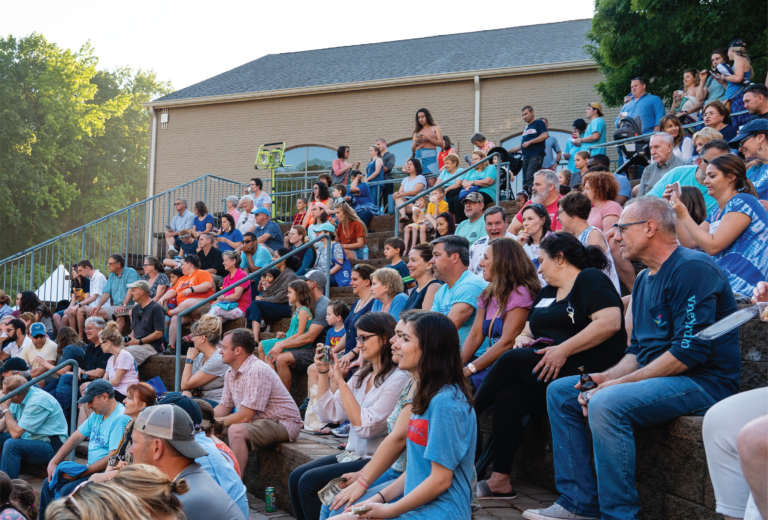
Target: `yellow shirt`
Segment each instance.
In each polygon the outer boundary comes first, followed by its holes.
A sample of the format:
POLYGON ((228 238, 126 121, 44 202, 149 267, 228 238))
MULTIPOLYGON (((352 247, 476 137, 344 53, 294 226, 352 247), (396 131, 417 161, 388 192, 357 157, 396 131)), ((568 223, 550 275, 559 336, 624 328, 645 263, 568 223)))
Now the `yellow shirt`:
POLYGON ((445 200, 441 200, 439 204, 437 214, 435 214, 435 207, 434 203, 430 202, 427 208, 427 214, 431 215, 436 216, 442 213, 449 212, 449 205, 445 200))
POLYGON ((48 338, 46 338, 46 343, 39 351, 32 342, 28 343, 18 355, 18 357, 24 359, 30 367, 30 370, 41 367, 40 366, 37 360, 38 356, 41 356, 49 362, 55 365, 57 357, 57 344, 48 338))

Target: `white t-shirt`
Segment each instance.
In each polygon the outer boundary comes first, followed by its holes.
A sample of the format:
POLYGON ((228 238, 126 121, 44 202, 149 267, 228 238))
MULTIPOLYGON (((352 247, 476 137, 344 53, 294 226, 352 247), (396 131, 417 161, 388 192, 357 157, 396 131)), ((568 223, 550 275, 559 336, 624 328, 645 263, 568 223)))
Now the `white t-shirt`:
POLYGON ((117 369, 123 369, 127 371, 123 376, 120 383, 114 389, 124 395, 127 395, 127 390, 130 385, 139 383, 139 379, 134 358, 127 350, 122 350, 115 361, 114 355, 109 358, 106 368, 106 379, 110 381, 114 379, 115 375, 117 369))
POLYGON ((419 183, 423 185, 422 189, 426 189, 427 183, 426 178, 422 175, 418 175, 413 179, 407 177, 402 180, 402 192, 412 191, 415 187, 419 183))
POLYGON ((256 220, 254 215, 248 212, 243 211, 240 215, 236 227, 242 234, 253 230, 257 225, 256 220))
POLYGON ((28 336, 24 336, 24 339, 20 348, 15 341, 6 346, 2 351, 6 353, 11 357, 18 357, 19 353, 23 350, 29 345, 30 345, 34 348, 31 338, 28 336))
MULTIPOLYGON (((479 265, 484 256, 486 250, 491 239, 490 237, 486 235, 476 240, 470 248, 470 259, 469 270, 481 277, 483 276, 483 270, 479 265)), ((517 240, 515 236, 508 232, 506 232, 504 237, 517 240)))
MULTIPOLYGON (((97 270, 94 270, 93 274, 90 278, 90 295, 97 295, 96 299, 87 305, 89 307, 94 307, 99 304, 104 289, 106 285, 107 281, 104 275, 97 270)), ((111 305, 111 301, 109 300, 104 304, 108 306, 111 305)))

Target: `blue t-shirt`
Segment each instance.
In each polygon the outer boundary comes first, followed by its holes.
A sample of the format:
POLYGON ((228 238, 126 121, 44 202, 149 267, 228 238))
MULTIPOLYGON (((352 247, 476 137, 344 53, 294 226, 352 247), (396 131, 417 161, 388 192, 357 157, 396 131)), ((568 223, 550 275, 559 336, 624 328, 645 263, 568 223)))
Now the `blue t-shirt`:
POLYGON ((632 187, 630 181, 623 174, 617 173, 613 173, 614 177, 618 184, 619 188, 619 196, 626 196, 628 200, 632 198, 632 187))
POLYGON ((283 247, 283 235, 278 224, 274 220, 270 219, 263 227, 257 225, 254 232, 258 238, 265 234, 269 234, 270 238, 262 243, 266 246, 274 250, 276 250, 283 247))
POLYGON ((362 205, 373 204, 373 201, 370 189, 367 183, 362 183, 358 184, 359 194, 355 196, 354 204, 355 206, 362 205))
POLYGON ((181 246, 183 255, 193 255, 197 256, 198 241, 194 240, 190 243, 186 243, 182 241, 181 246))
POLYGON ((630 102, 624 105, 621 110, 615 121, 617 129, 618 128, 622 113, 627 113, 629 118, 633 118, 636 116, 640 116, 642 124, 642 129, 643 133, 648 133, 653 131, 654 127, 658 126, 662 117, 667 113, 661 98, 657 96, 646 93, 640 98, 636 100, 633 97, 630 102))
POLYGON ((453 472, 450 487, 433 500, 400 517, 411 519, 469 520, 472 515, 471 506, 473 491, 475 446, 477 438, 477 426, 475 410, 469 406, 463 394, 455 386, 445 386, 432 398, 426 411, 422 414, 413 414, 409 422, 407 438, 407 467, 404 494, 410 493, 432 474, 432 462, 437 463, 453 472))
POLYGON ((724 215, 734 212, 746 214, 752 220, 747 228, 724 250, 713 256, 719 267, 724 271, 730 282, 733 292, 746 296, 751 297, 758 282, 768 280, 768 213, 755 196, 745 194, 737 194, 727 202, 722 211, 717 211, 708 216, 706 220, 709 224, 709 234, 714 234, 724 215))
POLYGON ((647 194, 661 198, 663 196, 666 186, 679 181, 681 186, 694 186, 702 192, 707 208, 707 214, 709 215, 718 210, 719 208, 716 200, 708 194, 706 186, 698 183, 696 179, 696 173, 699 166, 691 165, 687 165, 674 168, 665 173, 662 177, 647 194))
MULTIPOLYGON (((575 164, 575 157, 576 153, 580 151, 582 147, 577 146, 573 143, 572 139, 569 139, 566 144, 564 152, 565 154, 569 154, 567 169, 573 173, 577 171, 575 164)), ((584 136, 584 134, 580 134, 580 138, 584 136)))
MULTIPOLYGON (((465 303, 471 305, 474 310, 472 314, 467 320, 458 332, 461 347, 463 348, 465 340, 471 330, 477 311, 478 299, 488 284, 483 278, 467 270, 461 276, 451 289, 446 282, 438 290, 435 295, 431 311, 440 313, 447 316, 451 310, 452 306, 457 303, 465 303)), ((487 336, 476 353, 476 356, 481 356, 489 346, 487 336)))
MULTIPOLYGON (((253 264, 259 268, 262 268, 270 264, 273 260, 272 256, 268 249, 263 244, 259 244, 255 255, 253 255, 253 264)), ((241 263, 240 268, 248 272, 248 260, 245 253, 241 253, 241 263)))
MULTIPOLYGON (((219 234, 219 238, 224 238, 236 243, 243 241, 243 236, 240 230, 235 229, 227 233, 223 232, 219 234)), ((228 244, 221 241, 218 245, 219 250, 223 252, 233 250, 235 249, 228 244)))
MULTIPOLYGON (((389 309, 387 313, 394 317, 396 321, 399 320, 399 316, 404 306, 408 299, 407 295, 403 293, 399 293, 394 297, 389 309)), ((375 300, 371 310, 371 312, 381 312, 383 305, 379 299, 375 300)))
POLYGON ((325 344, 332 347, 336 347, 340 339, 346 335, 346 330, 343 328, 337 331, 333 328, 328 330, 326 337, 325 344))
POLYGON ((496 182, 498 178, 498 173, 496 165, 490 165, 480 171, 473 169, 469 175, 467 180, 480 180, 488 178, 491 178, 495 181, 490 186, 484 187, 479 187, 479 191, 488 194, 494 201, 496 196, 496 182))
POLYGON ((559 144, 557 140, 554 136, 549 136, 545 141, 545 152, 544 159, 542 163, 542 168, 547 168, 554 169, 557 165, 557 153, 561 151, 559 144))
POLYGON ((689 368, 683 375, 692 379, 717 401, 738 392, 741 363, 741 355, 737 328, 714 341, 705 341, 694 337, 702 330, 738 310, 727 278, 723 272, 707 254, 679 246, 664 263, 655 275, 650 275, 647 269, 640 273, 634 285, 632 304, 634 324, 631 341, 626 353, 636 355, 639 365, 645 366, 667 351, 689 368))
POLYGON ((65 347, 62 353, 59 363, 62 363, 69 360, 75 360, 78 364, 78 368, 83 369, 85 361, 85 349, 77 344, 73 344, 65 347))
POLYGON ((232 499, 237 505, 243 513, 245 518, 249 518, 249 509, 247 496, 247 492, 242 480, 234 468, 220 452, 213 441, 207 437, 204 432, 200 432, 195 435, 195 441, 208 452, 207 456, 196 458, 195 462, 201 465, 205 470, 216 482, 232 499))
POLYGON ((200 232, 205 232, 207 224, 211 224, 213 228, 214 220, 211 214, 206 214, 202 221, 197 217, 195 217, 193 224, 195 231, 200 232))
POLYGON ((747 171, 747 177, 751 180, 755 187, 757 194, 759 200, 768 200, 768 163, 765 164, 758 164, 747 171))
POLYGON ((411 283, 414 281, 410 274, 410 272, 405 262, 401 260, 401 261, 396 264, 389 264, 385 267, 396 270, 400 274, 402 278, 404 283, 407 284, 411 283))
POLYGON ((538 138, 542 133, 547 132, 547 128, 544 122, 539 119, 537 119, 526 126, 522 134, 521 147, 522 154, 524 158, 539 156, 544 156, 546 147, 544 141, 531 145, 528 148, 522 147, 522 143, 538 138))
POLYGON ((83 436, 89 437, 88 454, 88 465, 92 464, 106 456, 109 452, 117 449, 123 436, 126 425, 131 421, 131 417, 124 414, 124 406, 119 402, 110 416, 106 418, 93 412, 88 418, 78 429, 83 436))
POLYGON ((598 117, 591 121, 584 133, 584 137, 591 137, 594 132, 599 132, 600 136, 597 141, 585 143, 582 143, 580 149, 589 152, 591 156, 599 154, 606 154, 606 148, 597 148, 590 150, 589 147, 598 144, 602 144, 606 142, 606 124, 602 117, 598 117))

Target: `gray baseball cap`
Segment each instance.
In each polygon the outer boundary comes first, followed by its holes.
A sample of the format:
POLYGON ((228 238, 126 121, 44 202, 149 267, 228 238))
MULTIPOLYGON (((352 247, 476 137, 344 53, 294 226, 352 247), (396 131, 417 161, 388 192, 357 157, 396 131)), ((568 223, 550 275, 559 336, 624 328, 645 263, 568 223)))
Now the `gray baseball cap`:
POLYGON ((126 285, 127 288, 137 288, 149 294, 150 290, 150 287, 147 281, 143 280, 138 280, 134 282, 126 285))
POLYGON ((296 277, 301 280, 308 281, 312 281, 316 283, 320 288, 325 288, 327 280, 326 275, 319 270, 313 270, 308 272, 304 275, 296 277))
POLYGON ((164 404, 144 408, 139 415, 134 424, 134 430, 155 437, 167 440, 177 451, 186 457, 194 459, 208 455, 207 451, 195 440, 195 428, 191 418, 181 407, 170 404, 164 404))

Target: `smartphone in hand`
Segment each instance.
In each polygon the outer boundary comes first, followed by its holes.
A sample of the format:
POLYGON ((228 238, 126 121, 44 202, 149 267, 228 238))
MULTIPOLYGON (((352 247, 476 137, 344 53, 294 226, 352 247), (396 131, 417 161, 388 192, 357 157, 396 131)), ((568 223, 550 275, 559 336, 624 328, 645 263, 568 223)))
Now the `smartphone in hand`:
POLYGON ((671 192, 675 193, 678 199, 680 198, 681 194, 681 186, 679 181, 677 181, 671 185, 670 184, 670 188, 671 192))

